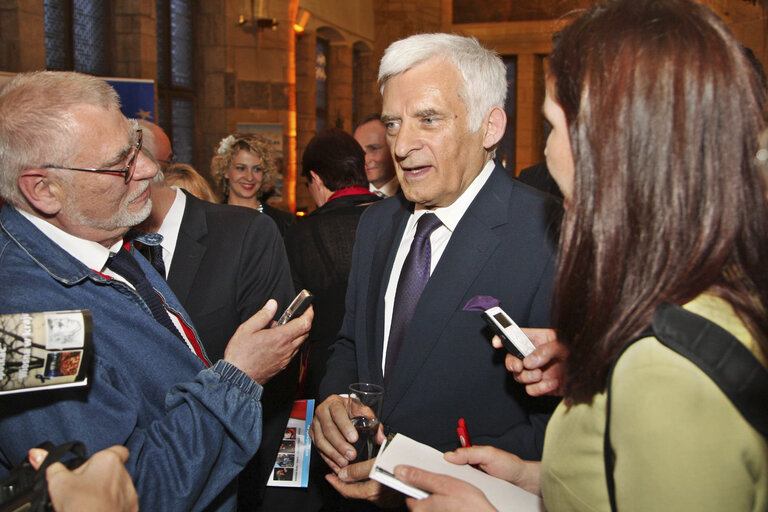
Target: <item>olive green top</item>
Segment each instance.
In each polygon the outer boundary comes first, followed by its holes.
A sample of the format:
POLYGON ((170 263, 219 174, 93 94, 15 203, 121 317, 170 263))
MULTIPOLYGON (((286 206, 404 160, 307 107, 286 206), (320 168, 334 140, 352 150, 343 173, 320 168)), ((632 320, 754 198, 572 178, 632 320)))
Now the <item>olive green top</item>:
MULTIPOLYGON (((624 353, 614 371, 612 392, 611 441, 616 456, 615 475, 617 507, 621 512, 674 511, 768 511, 768 449, 765 439, 749 425, 718 387, 695 365, 653 338, 646 338, 637 342, 624 353)), ((603 443, 605 420, 605 394, 598 394, 591 405, 583 404, 568 408, 562 403, 555 412, 546 431, 541 476, 542 494, 548 512, 573 511, 610 511, 604 470, 603 443)), ((702 295, 684 307, 688 310, 710 319, 730 332, 766 365, 754 340, 726 302, 712 296, 702 295)))

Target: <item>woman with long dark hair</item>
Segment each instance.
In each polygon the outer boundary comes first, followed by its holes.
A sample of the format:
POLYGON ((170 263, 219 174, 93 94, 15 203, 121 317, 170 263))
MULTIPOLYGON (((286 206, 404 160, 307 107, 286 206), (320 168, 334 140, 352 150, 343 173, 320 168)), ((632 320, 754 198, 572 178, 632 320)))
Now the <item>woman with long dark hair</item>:
MULTIPOLYGON (((547 165, 565 196, 566 212, 562 227, 554 312, 558 340, 566 349, 564 400, 548 423, 542 464, 522 461, 513 455, 488 447, 462 449, 446 457, 453 462, 479 464, 488 472, 541 494, 548 511, 611 510, 603 451, 606 437, 606 389, 611 389, 609 446, 614 455, 615 507, 620 510, 759 510, 768 510, 768 449, 765 441, 715 383, 698 366, 649 335, 622 352, 626 344, 643 333, 662 303, 673 303, 720 326, 737 339, 764 368, 768 360, 768 216, 765 181, 756 159, 765 91, 741 47, 714 12, 692 0, 612 0, 587 12, 560 33, 550 58, 544 113, 553 128, 547 143, 547 165)), ((477 490, 436 475, 400 468, 399 477, 435 492, 428 500, 408 502, 413 510, 489 510, 490 505, 477 490)))

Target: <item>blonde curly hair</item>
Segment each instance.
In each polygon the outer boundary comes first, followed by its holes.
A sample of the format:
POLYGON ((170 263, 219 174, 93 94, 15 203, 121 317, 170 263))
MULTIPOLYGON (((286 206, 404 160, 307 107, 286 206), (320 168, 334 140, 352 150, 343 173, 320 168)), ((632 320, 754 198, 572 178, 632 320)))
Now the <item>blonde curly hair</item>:
POLYGON ((264 137, 251 133, 237 133, 228 136, 221 140, 211 162, 211 171, 222 196, 226 199, 229 194, 229 185, 226 173, 235 155, 241 150, 248 150, 261 160, 261 164, 263 168, 263 176, 261 185, 258 191, 259 196, 270 189, 277 175, 277 170, 270 143, 264 137))

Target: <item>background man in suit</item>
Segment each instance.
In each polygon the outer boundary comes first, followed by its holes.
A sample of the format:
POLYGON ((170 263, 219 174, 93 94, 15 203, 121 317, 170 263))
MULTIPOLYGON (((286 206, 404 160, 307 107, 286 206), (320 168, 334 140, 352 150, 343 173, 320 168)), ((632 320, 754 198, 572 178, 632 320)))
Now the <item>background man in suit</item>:
POLYGON ((494 352, 479 312, 471 303, 497 301, 521 326, 547 326, 549 318, 554 244, 548 231, 551 198, 514 180, 492 157, 506 126, 504 103, 507 88, 504 64, 496 54, 481 47, 475 39, 445 34, 416 35, 392 44, 385 53, 378 73, 383 95, 382 118, 404 196, 371 205, 360 221, 348 286, 346 315, 321 386, 321 396, 328 397, 317 409, 312 428, 313 440, 334 472, 328 479, 344 496, 386 502, 389 495, 374 481, 366 481, 371 461, 349 466, 357 433, 346 415, 344 393, 351 382, 366 381, 386 386, 380 421, 388 427, 441 450, 454 449, 460 444, 456 435, 457 418, 465 418, 475 443, 503 447, 523 457, 540 458, 544 431, 552 405, 532 400, 505 373, 503 354, 494 352), (423 291, 410 311, 403 311, 409 297, 400 291, 416 280, 412 269, 421 264, 429 274, 423 291), (430 235, 418 234, 431 216, 438 217, 430 235), (425 258, 416 264, 413 254, 422 250, 425 258))
POLYGON ((521 170, 517 178, 520 181, 560 199, 563 200, 563 195, 550 173, 545 161, 521 170))
MULTIPOLYGON (((280 234, 271 218, 250 208, 210 203, 196 198, 189 192, 167 186, 161 171, 151 182, 152 211, 141 229, 163 235, 162 253, 168 284, 190 315, 210 360, 215 361, 223 357, 227 342, 239 325, 273 297, 278 303, 277 318, 294 297, 288 261, 280 234)), ((273 466, 298 387, 299 359, 295 358, 288 367, 265 385, 262 399, 263 411, 263 432, 261 448, 241 476, 239 498, 241 509, 252 510, 262 499, 265 484, 273 466)), ((159 126, 145 121, 140 123, 150 134, 144 146, 152 155, 172 153, 168 138, 159 126)))
POLYGON ((152 156, 157 163, 161 171, 165 171, 167 167, 176 161, 172 148, 171 141, 165 132, 156 124, 143 119, 137 119, 137 123, 148 137, 145 143, 144 147, 152 156))
POLYGON ((365 153, 365 169, 370 191, 383 198, 392 196, 398 192, 400 188, 393 161, 386 140, 386 130, 379 115, 372 115, 360 122, 354 131, 354 137, 363 149, 365 153))

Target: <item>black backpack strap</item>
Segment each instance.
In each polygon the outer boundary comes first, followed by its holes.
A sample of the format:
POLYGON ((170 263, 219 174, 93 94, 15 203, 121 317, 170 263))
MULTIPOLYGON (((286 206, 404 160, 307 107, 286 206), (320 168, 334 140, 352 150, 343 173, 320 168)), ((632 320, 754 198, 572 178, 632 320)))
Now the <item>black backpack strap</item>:
POLYGON ((687 358, 695 364, 713 380, 739 411, 747 422, 764 437, 768 440, 768 372, 747 347, 722 327, 702 317, 673 304, 663 302, 654 313, 653 330, 657 337, 663 344, 687 358))
POLYGON ((746 347, 730 333, 718 325, 675 304, 663 303, 656 308, 651 326, 624 346, 609 370, 606 391, 606 422, 604 438, 604 456, 607 486, 612 511, 616 512, 614 470, 615 456, 610 443, 611 382, 614 369, 623 352, 637 341, 653 335, 663 344, 697 365, 725 394, 745 419, 764 437, 768 440, 768 371, 746 347))

